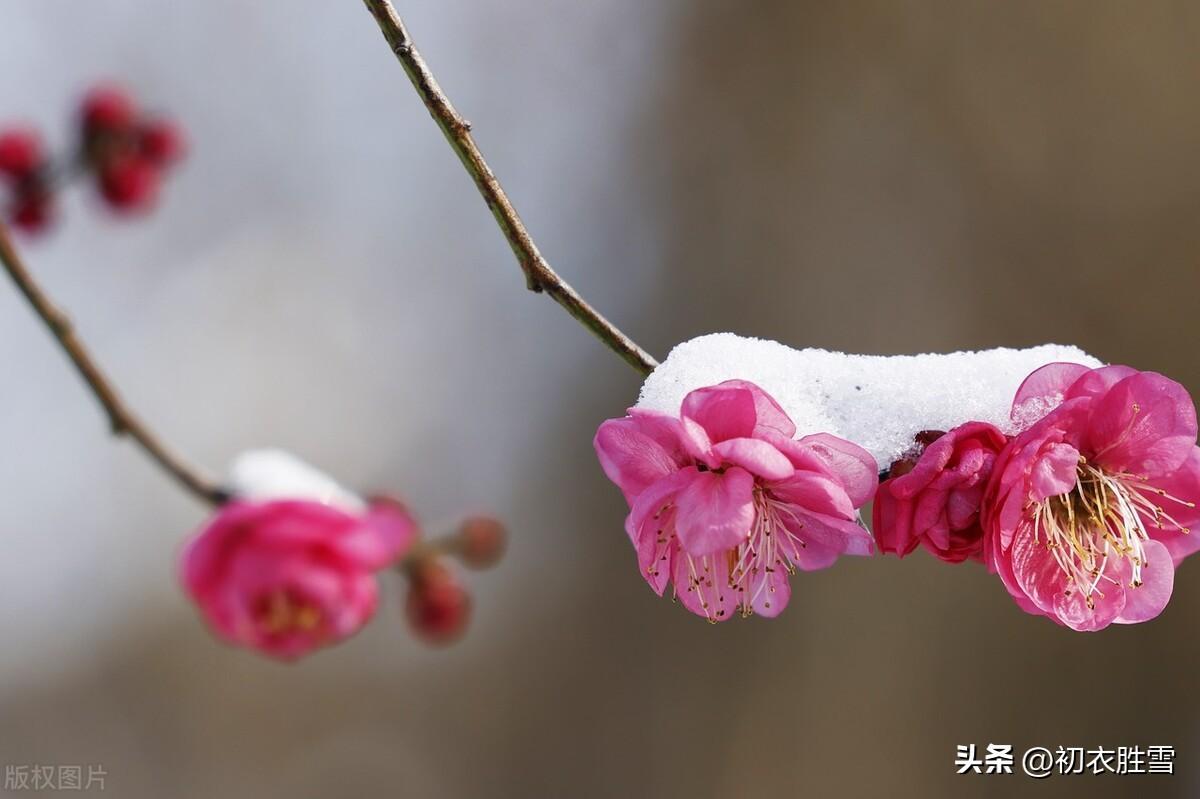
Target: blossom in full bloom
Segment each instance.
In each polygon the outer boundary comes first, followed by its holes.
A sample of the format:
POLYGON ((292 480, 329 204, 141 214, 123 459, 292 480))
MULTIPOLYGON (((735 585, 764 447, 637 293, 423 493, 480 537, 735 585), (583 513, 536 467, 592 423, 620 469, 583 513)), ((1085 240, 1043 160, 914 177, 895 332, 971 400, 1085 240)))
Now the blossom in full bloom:
POLYGON ((379 599, 375 572, 393 564, 409 547, 418 532, 414 521, 399 503, 381 501, 367 505, 323 475, 284 453, 269 451, 244 454, 233 468, 234 499, 221 507, 185 547, 180 564, 180 580, 212 630, 225 641, 289 661, 354 634, 372 617, 379 599))
POLYGON ((1099 630, 1112 623, 1134 623, 1151 619, 1161 613, 1172 592, 1175 565, 1199 547, 1193 529, 1200 518, 1200 454, 1195 407, 1185 388, 1161 375, 1121 366, 1095 368, 1062 363, 1048 365, 1032 373, 1018 391, 1013 406, 1013 420, 1023 428, 999 455, 983 501, 984 559, 1022 608, 1076 630, 1099 630))
POLYGON ((675 594, 687 609, 714 622, 729 618, 736 612, 774 617, 786 607, 790 594, 789 576, 796 569, 811 570, 829 567, 841 554, 868 555, 874 550, 870 534, 858 523, 857 509, 871 498, 877 483, 877 465, 869 453, 852 443, 823 433, 795 440, 796 426, 771 396, 751 382, 732 380, 690 392, 683 400, 679 416, 632 407, 626 417, 603 422, 593 442, 605 474, 620 487, 631 509, 625 527, 636 550, 641 574, 659 595, 673 582, 675 594))
POLYGON ((873 505, 872 527, 880 551, 904 557, 920 545, 940 560, 951 563, 982 558, 982 531, 978 523, 981 501, 996 458, 1008 439, 993 425, 983 422, 968 422, 945 433, 927 431, 918 437, 918 445, 925 444, 924 449, 892 464, 888 478, 879 485, 873 505))

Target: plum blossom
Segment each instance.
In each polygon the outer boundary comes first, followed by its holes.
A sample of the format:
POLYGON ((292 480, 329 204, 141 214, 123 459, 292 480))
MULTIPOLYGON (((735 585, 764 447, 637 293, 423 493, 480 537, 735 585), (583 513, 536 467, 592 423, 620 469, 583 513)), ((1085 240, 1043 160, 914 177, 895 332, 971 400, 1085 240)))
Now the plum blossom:
POLYGON ((877 463, 864 449, 834 436, 820 433, 795 440, 796 426, 771 396, 751 382, 732 380, 690 392, 683 400, 679 416, 632 407, 625 418, 606 420, 595 435, 594 446, 605 474, 620 487, 631 509, 625 527, 636 550, 641 574, 660 596, 670 582, 685 608, 714 622, 729 618, 736 612, 774 617, 786 607, 790 596, 789 574, 828 567, 842 554, 869 555, 874 550, 871 536, 858 522, 857 510, 870 499, 877 484, 877 463))
POLYGON ((1032 373, 1017 392, 1012 409, 1012 420, 1022 428, 997 458, 982 506, 985 564, 999 576, 1020 607, 1078 631, 1100 630, 1112 623, 1136 623, 1157 617, 1171 596, 1175 566, 1198 548, 1197 536, 1190 534, 1200 518, 1200 454, 1195 407, 1183 386, 1161 375, 1118 365, 1092 369, 1078 364, 1053 363, 1032 373))
POLYGON ((917 436, 917 443, 925 448, 892 464, 888 478, 879 485, 873 506, 872 528, 880 551, 904 557, 920 545, 940 560, 951 563, 982 559, 982 531, 979 525, 980 504, 996 457, 1008 440, 999 429, 985 422, 968 422, 947 432, 927 431, 917 436))
POLYGON ((234 499, 221 507, 187 543, 180 562, 180 580, 214 633, 226 641, 283 660, 292 660, 354 634, 373 616, 379 598, 375 572, 397 561, 416 537, 416 524, 402 506, 385 501, 368 505, 311 468, 281 452, 261 452, 241 457, 233 470, 234 499))

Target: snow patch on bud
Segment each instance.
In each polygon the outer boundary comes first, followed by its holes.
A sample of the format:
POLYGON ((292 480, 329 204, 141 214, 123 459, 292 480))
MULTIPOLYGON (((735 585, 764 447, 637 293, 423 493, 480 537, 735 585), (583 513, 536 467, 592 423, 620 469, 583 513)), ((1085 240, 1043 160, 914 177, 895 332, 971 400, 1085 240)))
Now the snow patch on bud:
POLYGON ((346 489, 329 476, 285 450, 269 448, 246 451, 238 455, 230 466, 227 480, 228 486, 234 495, 243 499, 261 501, 281 499, 308 499, 356 514, 366 510, 368 504, 360 497, 346 489))

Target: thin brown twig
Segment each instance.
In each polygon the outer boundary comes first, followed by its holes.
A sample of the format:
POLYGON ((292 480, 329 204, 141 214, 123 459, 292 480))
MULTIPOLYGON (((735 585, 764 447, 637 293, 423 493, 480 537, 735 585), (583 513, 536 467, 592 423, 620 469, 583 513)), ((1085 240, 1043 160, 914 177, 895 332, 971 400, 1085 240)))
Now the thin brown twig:
POLYGON ((198 498, 212 504, 220 504, 228 498, 226 491, 171 449, 157 436, 127 407, 110 379, 104 374, 82 341, 76 334, 68 316, 56 306, 25 266, 11 240, 6 226, 0 221, 0 261, 18 289, 48 328, 97 399, 107 415, 113 435, 131 437, 150 458, 182 486, 198 498))
POLYGON ((403 22, 388 0, 364 0, 365 5, 374 17, 384 36, 425 105, 466 168, 491 211, 525 275, 529 290, 546 293, 605 344, 642 375, 648 375, 657 365, 656 360, 592 307, 554 271, 539 251, 519 216, 473 139, 470 123, 459 114, 443 91, 414 45, 403 22))

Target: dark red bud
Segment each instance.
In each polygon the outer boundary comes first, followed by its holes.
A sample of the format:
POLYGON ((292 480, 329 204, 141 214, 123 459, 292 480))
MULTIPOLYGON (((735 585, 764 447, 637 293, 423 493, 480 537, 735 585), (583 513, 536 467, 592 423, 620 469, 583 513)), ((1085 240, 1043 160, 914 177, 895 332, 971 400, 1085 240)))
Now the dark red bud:
POLYGON ((144 124, 139 132, 138 142, 141 154, 152 163, 161 167, 175 163, 183 157, 186 148, 181 128, 172 121, 160 119, 154 119, 144 124))
POLYGON ((93 87, 85 96, 81 104, 81 119, 85 136, 93 136, 100 133, 117 133, 129 130, 134 125, 137 115, 137 109, 130 95, 122 88, 107 84, 93 87))
POLYGON ((474 569, 484 569, 493 566, 502 558, 507 546, 507 530, 499 520, 489 516, 475 516, 464 520, 459 531, 459 546, 457 553, 464 564, 474 569))
POLYGON ((35 130, 28 128, 11 128, 0 133, 0 172, 16 180, 28 180, 44 161, 44 153, 41 137, 35 130))
POLYGON ((99 176, 100 190, 103 197, 110 206, 120 211, 138 211, 150 208, 156 201, 158 192, 160 175, 157 167, 141 157, 122 157, 104 165, 99 176))
POLYGON ((413 567, 405 608, 408 621, 415 634, 426 642, 439 645, 449 644, 461 637, 467 627, 471 610, 470 596, 449 568, 438 560, 431 558, 413 567))

